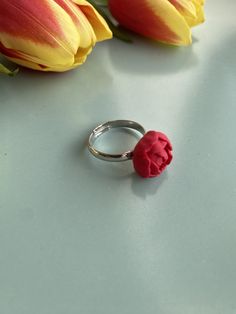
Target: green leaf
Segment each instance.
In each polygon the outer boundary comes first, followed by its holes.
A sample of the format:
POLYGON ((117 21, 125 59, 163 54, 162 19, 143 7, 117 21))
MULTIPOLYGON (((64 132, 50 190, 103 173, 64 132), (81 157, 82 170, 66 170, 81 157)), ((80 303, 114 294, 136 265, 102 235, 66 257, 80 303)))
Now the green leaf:
POLYGON ((17 67, 15 70, 11 70, 6 67, 0 63, 0 73, 2 73, 6 74, 10 76, 14 76, 19 70, 17 67))

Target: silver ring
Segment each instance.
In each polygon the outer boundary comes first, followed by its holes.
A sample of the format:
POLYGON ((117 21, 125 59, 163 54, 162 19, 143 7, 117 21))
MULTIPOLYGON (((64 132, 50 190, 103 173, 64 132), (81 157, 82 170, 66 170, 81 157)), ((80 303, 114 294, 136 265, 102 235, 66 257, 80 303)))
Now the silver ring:
POLYGON ((107 153, 97 150, 94 146, 95 141, 102 135, 110 130, 114 128, 128 128, 137 131, 143 135, 146 133, 146 132, 142 125, 134 121, 128 120, 116 120, 112 121, 109 121, 98 126, 93 130, 89 137, 88 142, 88 148, 91 153, 97 158, 102 160, 116 162, 124 161, 132 159, 132 152, 131 150, 118 154, 113 154, 107 153))

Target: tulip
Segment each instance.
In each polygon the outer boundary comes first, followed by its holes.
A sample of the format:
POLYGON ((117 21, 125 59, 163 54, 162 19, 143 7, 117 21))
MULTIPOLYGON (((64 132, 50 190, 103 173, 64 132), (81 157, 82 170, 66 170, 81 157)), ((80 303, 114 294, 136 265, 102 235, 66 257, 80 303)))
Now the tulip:
MULTIPOLYGON (((62 72, 76 67, 85 62, 87 56, 91 51, 96 42, 111 38, 112 34, 107 24, 103 18, 94 8, 91 4, 84 0, 0 0, 0 52, 6 57, 17 64, 41 71, 51 71, 62 72)), ((2 72, 4 71, 2 66, 2 72)))
POLYGON ((146 37, 166 43, 174 45, 188 45, 192 43, 191 34, 191 27, 199 24, 204 21, 204 12, 203 10, 204 0, 109 0, 108 4, 111 13, 120 25, 137 33, 146 37))

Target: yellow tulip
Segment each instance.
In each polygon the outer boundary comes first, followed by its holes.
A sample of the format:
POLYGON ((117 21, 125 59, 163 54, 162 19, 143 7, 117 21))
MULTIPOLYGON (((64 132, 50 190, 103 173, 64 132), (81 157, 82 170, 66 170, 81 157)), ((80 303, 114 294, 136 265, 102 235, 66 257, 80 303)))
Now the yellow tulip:
POLYGON ((173 45, 188 45, 192 43, 191 32, 191 27, 204 22, 204 8, 203 10, 204 0, 109 0, 108 4, 111 12, 115 19, 124 27, 149 38, 173 45))
MULTIPOLYGON (((0 0, 0 52, 6 57, 17 64, 41 71, 51 71, 62 72, 76 67, 85 62, 87 56, 91 51, 96 42, 111 38, 112 34, 107 24, 101 15, 86 0, 0 0)), ((0 71, 4 72, 3 67, 0 71)))

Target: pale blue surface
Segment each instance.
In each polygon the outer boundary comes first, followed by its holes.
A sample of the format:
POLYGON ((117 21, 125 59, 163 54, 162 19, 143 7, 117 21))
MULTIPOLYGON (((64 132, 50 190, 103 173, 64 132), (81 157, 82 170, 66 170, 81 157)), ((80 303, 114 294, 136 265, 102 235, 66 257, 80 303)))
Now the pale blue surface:
POLYGON ((0 314, 206 314, 235 314, 236 310, 236 148, 235 140, 236 126, 236 38, 235 1, 210 1, 206 8, 207 22, 194 30, 194 43, 192 47, 176 49, 158 45, 137 38, 132 46, 115 40, 97 45, 85 64, 80 69, 63 74, 45 74, 24 70, 14 78, 0 76, 0 308, 0 314), (85 145, 89 131, 99 123, 118 118, 132 119, 141 123, 148 129, 156 129, 165 132, 171 138, 174 149, 174 159, 172 164, 160 178, 152 180, 142 180, 134 174, 130 163, 111 164, 97 160, 88 154, 85 145))

